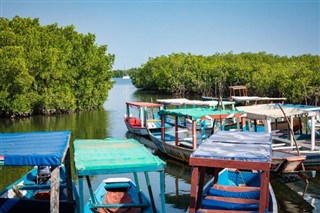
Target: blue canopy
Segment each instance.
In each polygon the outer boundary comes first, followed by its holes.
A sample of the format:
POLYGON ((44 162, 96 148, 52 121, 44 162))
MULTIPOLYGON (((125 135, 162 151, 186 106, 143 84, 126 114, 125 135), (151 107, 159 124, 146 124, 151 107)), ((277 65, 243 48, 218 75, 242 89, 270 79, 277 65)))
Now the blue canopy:
POLYGON ((69 142, 71 133, 70 131, 52 131, 48 132, 34 132, 12 133, 6 133, 0 134, 0 165, 13 166, 33 166, 37 165, 50 166, 57 166, 61 165, 64 159, 67 150, 69 146, 69 142))
POLYGON ((260 162, 271 162, 272 145, 272 141, 271 134, 260 132, 240 132, 222 131, 218 131, 200 145, 197 150, 193 152, 192 157, 198 157, 218 159, 229 160, 255 161, 260 162))

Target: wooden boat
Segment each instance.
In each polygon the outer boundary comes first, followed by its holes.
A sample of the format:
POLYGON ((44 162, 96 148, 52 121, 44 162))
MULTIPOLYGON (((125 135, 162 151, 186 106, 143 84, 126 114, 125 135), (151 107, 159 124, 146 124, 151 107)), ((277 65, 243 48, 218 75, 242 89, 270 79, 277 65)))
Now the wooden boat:
POLYGON ((233 101, 238 105, 245 105, 243 106, 250 105, 254 105, 266 103, 281 103, 283 104, 285 100, 288 100, 286 98, 280 97, 266 97, 252 96, 248 96, 248 92, 246 86, 244 85, 239 85, 235 86, 229 86, 229 100, 233 101))
MULTIPOLYGON (((118 206, 117 208, 117 204, 125 202, 129 205, 139 205, 139 199, 141 199, 143 204, 139 207, 131 207, 127 209, 122 210, 126 212, 154 212, 151 205, 149 199, 144 192, 139 192, 139 190, 132 180, 128 178, 109 178, 102 181, 102 182, 94 193, 97 203, 102 203, 107 204, 111 206, 114 205, 114 208, 111 207, 107 208, 98 208, 98 212, 102 213, 117 212, 122 212, 118 206), (142 206, 143 211, 140 211, 142 206)), ((84 208, 84 212, 93 212, 91 208, 93 202, 90 197, 84 208)))
POLYGON ((37 132, 15 133, 4 133, 0 134, 0 157, 2 166, 35 166, 19 179, 8 186, 0 192, 0 212, 76 212, 76 206, 77 192, 71 178, 69 149, 70 131, 56 131, 52 132, 37 132), (63 160, 67 166, 62 165, 63 160))
MULTIPOLYGON (((177 108, 175 109, 182 108, 197 108, 201 107, 210 108, 220 108, 224 110, 235 110, 235 102, 229 101, 222 101, 222 103, 216 100, 209 99, 201 100, 191 100, 183 98, 178 98, 174 99, 157 99, 157 103, 159 103, 164 105, 163 109, 177 108)), ((211 117, 207 117, 202 119, 202 120, 206 119, 206 129, 212 129, 214 124, 214 119, 210 118, 211 117)), ((167 116, 165 122, 171 124, 171 125, 175 125, 175 119, 170 116, 167 116)), ((181 126, 185 126, 187 121, 188 122, 190 121, 187 119, 178 119, 178 124, 181 126)), ((201 126, 200 122, 196 122, 199 129, 202 128, 199 126, 201 126)))
MULTIPOLYGON (((260 183, 261 173, 253 171, 242 171, 234 169, 223 169, 219 174, 218 180, 215 184, 213 177, 205 186, 203 192, 203 198, 201 204, 201 208, 196 211, 200 213, 203 212, 203 213, 211 211, 216 212, 223 212, 223 210, 236 211, 246 211, 250 212, 259 210, 260 183)), ((269 208, 267 212, 277 212, 276 208, 277 210, 275 199, 276 199, 271 185, 269 183, 269 208)))
POLYGON ((157 212, 152 191, 151 183, 149 179, 148 172, 159 172, 160 176, 160 186, 161 210, 165 213, 164 182, 164 170, 165 162, 153 155, 140 143, 132 139, 118 139, 109 138, 105 139, 74 140, 75 169, 79 184, 79 205, 80 213, 85 212, 94 212, 115 211, 119 212, 122 210, 127 212, 137 210, 144 212, 157 212), (108 179, 100 184, 95 193, 93 193, 90 176, 97 175, 104 175, 119 174, 123 175, 129 173, 133 173, 134 179, 134 183, 130 180, 121 177, 114 179, 108 179), (146 187, 148 190, 148 196, 144 195, 139 184, 138 173, 142 172, 145 176, 146 187), (87 182, 90 195, 90 200, 84 205, 84 188, 83 177, 87 182), (124 198, 120 202, 119 198, 124 198))
MULTIPOLYGON (((273 135, 273 142, 276 144, 283 144, 283 147, 277 147, 277 149, 281 148, 283 150, 290 152, 296 153, 296 146, 294 146, 294 137, 298 138, 297 139, 298 148, 300 149, 300 153, 306 156, 305 165, 319 165, 320 147, 316 145, 316 131, 315 122, 317 114, 320 110, 320 107, 312 106, 299 105, 287 104, 265 104, 261 105, 237 107, 238 110, 242 110, 246 112, 247 117, 246 118, 250 120, 261 120, 265 123, 264 131, 272 133, 271 124, 272 120, 287 117, 289 118, 290 125, 293 130, 295 117, 303 118, 303 120, 311 120, 310 134, 307 135, 308 137, 296 137, 296 135, 288 134, 281 136, 273 135), (280 108, 281 105, 282 111, 280 108)), ((301 136, 302 131, 299 131, 300 136, 301 136)))
POLYGON ((202 141, 206 139, 210 133, 205 132, 205 123, 200 122, 202 125, 200 130, 198 132, 196 123, 202 119, 204 120, 208 118, 222 120, 226 118, 235 118, 243 116, 243 113, 240 111, 226 110, 221 110, 210 108, 187 108, 183 109, 174 109, 160 110, 159 114, 161 117, 161 123, 163 127, 165 121, 165 117, 170 115, 175 117, 175 126, 174 131, 169 132, 162 128, 160 134, 159 132, 155 133, 150 132, 149 136, 161 152, 171 157, 184 162, 188 162, 191 153, 196 149, 197 145, 202 143, 202 141), (184 127, 180 126, 178 121, 180 117, 188 117, 192 122, 191 126, 186 126, 184 127))
MULTIPOLYGON (((148 135, 149 131, 154 132, 159 132, 161 127, 160 120, 155 117, 157 111, 161 109, 164 106, 161 104, 145 102, 126 102, 126 113, 124 121, 126 125, 129 132, 139 135, 148 135), (132 108, 134 107, 136 108, 139 115, 135 116, 133 116, 132 117, 130 108, 132 108)), ((172 126, 173 125, 166 124, 166 128, 171 128, 172 126)))
POLYGON ((193 167, 191 178, 190 203, 190 213, 201 212, 205 213, 224 212, 277 212, 277 203, 271 186, 269 182, 271 157, 271 142, 271 134, 261 133, 238 132, 235 136, 233 132, 223 131, 219 131, 204 143, 199 146, 197 150, 193 152, 190 158, 189 165, 193 167), (213 179, 204 187, 205 172, 207 168, 213 169, 213 179), (239 141, 233 141, 235 137, 239 141))

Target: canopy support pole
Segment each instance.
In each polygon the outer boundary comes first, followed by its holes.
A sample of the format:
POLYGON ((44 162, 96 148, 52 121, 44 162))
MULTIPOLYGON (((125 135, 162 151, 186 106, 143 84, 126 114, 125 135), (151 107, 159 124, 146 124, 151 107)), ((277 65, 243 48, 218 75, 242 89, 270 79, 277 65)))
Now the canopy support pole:
POLYGON ((311 119, 311 150, 313 151, 315 148, 315 116, 312 116, 311 119))
POLYGON ((59 213, 59 185, 60 171, 60 167, 58 166, 56 167, 55 167, 51 173, 51 180, 50 197, 50 213, 59 213))
POLYGON ((70 157, 70 149, 69 147, 66 154, 65 163, 66 176, 67 190, 67 198, 69 202, 73 201, 72 184, 71 168, 70 157))

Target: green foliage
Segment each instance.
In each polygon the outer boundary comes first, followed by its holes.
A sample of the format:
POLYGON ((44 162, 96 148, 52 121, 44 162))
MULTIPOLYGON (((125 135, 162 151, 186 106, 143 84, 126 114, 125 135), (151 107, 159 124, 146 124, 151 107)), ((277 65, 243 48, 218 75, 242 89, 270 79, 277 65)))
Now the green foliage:
POLYGON ((111 79, 112 75, 111 71, 114 60, 114 55, 106 54, 107 50, 107 46, 97 46, 95 43, 95 36, 92 34, 83 35, 75 31, 74 26, 60 27, 56 24, 41 26, 38 19, 14 17, 12 20, 0 18, 0 73, 2 77, 0 85, 0 114, 8 116, 23 116, 30 115, 35 113, 48 114, 95 108, 102 106, 107 97, 108 91, 112 86, 111 79))
POLYGON ((320 56, 316 55, 304 55, 296 57, 281 57, 276 55, 268 54, 264 52, 254 53, 248 53, 235 54, 231 53, 221 54, 216 54, 209 56, 194 55, 181 53, 151 58, 137 70, 132 77, 132 81, 135 86, 142 89, 153 90, 158 90, 177 95, 192 94, 198 94, 217 97, 221 94, 224 98, 228 96, 228 87, 232 85, 246 85, 250 95, 274 97, 287 97, 289 102, 296 103, 311 103, 314 93, 320 91, 320 56))

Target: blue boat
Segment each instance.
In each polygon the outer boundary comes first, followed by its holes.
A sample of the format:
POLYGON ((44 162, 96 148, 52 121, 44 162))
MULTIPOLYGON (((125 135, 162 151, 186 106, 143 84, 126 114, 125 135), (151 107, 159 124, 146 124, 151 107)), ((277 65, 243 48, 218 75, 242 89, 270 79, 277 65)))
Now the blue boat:
POLYGON ((105 139, 74 140, 74 149, 76 173, 78 177, 80 198, 79 199, 79 206, 80 212, 121 212, 122 210, 127 212, 159 212, 155 204, 151 184, 149 178, 148 172, 159 172, 160 176, 160 184, 161 211, 165 213, 164 182, 164 170, 165 162, 156 156, 152 155, 142 144, 133 139, 120 139, 109 138, 105 139), (112 178, 108 178, 102 181, 95 192, 93 192, 90 176, 91 177, 96 175, 112 175, 112 178), (138 173, 144 173, 146 186, 148 190, 148 195, 142 191, 139 182, 138 173), (84 178, 86 179, 90 195, 88 202, 84 202, 84 178), (134 177, 134 181, 126 177, 126 173, 131 173, 134 177), (113 174, 121 175, 115 178, 113 174))
POLYGON ((269 181, 272 150, 271 145, 271 134, 255 132, 240 132, 218 131, 203 143, 194 151, 190 157, 189 165, 193 167, 191 182, 190 199, 190 213, 199 212, 200 213, 231 212, 278 212, 276 199, 269 181), (207 168, 211 168, 213 177, 204 187, 204 181, 205 173, 207 168))
POLYGON ((8 186, 0 192, 0 213, 9 212, 76 212, 76 206, 77 192, 71 180, 71 171, 65 168, 70 168, 69 143, 71 131, 54 131, 52 132, 36 132, 14 133, 6 133, 0 134, 0 160, 1 166, 35 166, 19 179, 8 186), (65 160, 66 167, 62 164, 65 160))

